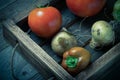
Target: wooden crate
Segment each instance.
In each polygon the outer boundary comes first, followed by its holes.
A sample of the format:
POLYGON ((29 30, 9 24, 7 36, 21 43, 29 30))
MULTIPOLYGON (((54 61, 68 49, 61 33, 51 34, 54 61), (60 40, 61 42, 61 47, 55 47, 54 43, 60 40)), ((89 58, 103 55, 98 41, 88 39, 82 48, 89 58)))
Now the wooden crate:
MULTIPOLYGON (((27 32, 29 29, 27 21, 27 17, 23 17, 25 18, 16 23, 12 20, 11 19, 7 19, 7 20, 3 22, 4 36, 8 42, 9 41, 14 47, 17 43, 19 44, 19 48, 21 53, 26 59, 28 61, 43 75, 45 79, 51 78, 49 79, 55 78, 58 80, 85 80, 89 79, 92 80, 96 80, 96 78, 101 76, 107 69, 107 67, 111 66, 114 62, 119 60, 120 54, 120 38, 117 38, 117 39, 114 45, 111 45, 102 50, 94 50, 89 47, 89 42, 91 38, 90 30, 91 30, 91 26, 95 21, 99 20, 103 20, 110 21, 111 19, 107 17, 106 16, 104 13, 105 8, 107 9, 106 12, 110 17, 109 13, 111 13, 113 5, 112 7, 111 4, 113 4, 114 0, 109 1, 101 12, 95 16, 87 18, 82 24, 82 28, 79 28, 80 23, 83 18, 78 17, 71 13, 67 7, 66 8, 65 0, 63 1, 57 0, 53 0, 53 2, 50 2, 49 5, 53 6, 59 9, 62 15, 63 20, 62 27, 64 27, 69 31, 73 33, 75 30, 80 29, 82 30, 78 33, 74 33, 79 43, 78 44, 83 47, 90 51, 90 52, 92 56, 90 63, 86 69, 82 71, 78 74, 74 76, 69 74, 67 71, 62 68, 60 64, 62 59, 62 58, 55 54, 52 50, 50 45, 51 43, 51 39, 44 39, 39 37, 32 32, 31 31, 28 35, 27 32), (90 37, 83 37, 79 36, 79 34, 84 35, 89 35, 90 37), (97 75, 97 72, 99 72, 99 75, 97 75), (82 44, 81 42, 82 40, 82 44)), ((117 35, 120 36, 120 33, 117 35)))

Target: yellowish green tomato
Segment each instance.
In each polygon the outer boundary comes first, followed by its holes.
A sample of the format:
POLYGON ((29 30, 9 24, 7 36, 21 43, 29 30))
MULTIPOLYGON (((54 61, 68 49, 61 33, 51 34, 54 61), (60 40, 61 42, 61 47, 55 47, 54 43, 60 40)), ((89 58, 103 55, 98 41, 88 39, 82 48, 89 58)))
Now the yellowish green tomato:
POLYGON ((54 52, 55 52, 59 55, 62 56, 65 51, 73 47, 77 46, 77 41, 75 37, 73 35, 66 31, 62 31, 58 33, 53 39, 51 43, 51 46, 54 52))
POLYGON ((93 48, 104 46, 109 44, 114 41, 115 37, 115 34, 112 27, 108 22, 101 20, 96 22, 95 22, 92 27, 91 32, 92 35, 92 39, 90 43, 90 46, 93 48))

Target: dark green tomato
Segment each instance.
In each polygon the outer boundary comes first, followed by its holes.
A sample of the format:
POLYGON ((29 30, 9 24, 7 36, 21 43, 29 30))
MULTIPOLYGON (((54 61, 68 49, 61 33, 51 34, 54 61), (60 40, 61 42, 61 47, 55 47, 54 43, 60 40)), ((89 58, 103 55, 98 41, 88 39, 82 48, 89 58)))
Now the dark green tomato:
POLYGON ((120 21, 120 0, 117 0, 114 5, 113 10, 113 16, 115 20, 120 21))

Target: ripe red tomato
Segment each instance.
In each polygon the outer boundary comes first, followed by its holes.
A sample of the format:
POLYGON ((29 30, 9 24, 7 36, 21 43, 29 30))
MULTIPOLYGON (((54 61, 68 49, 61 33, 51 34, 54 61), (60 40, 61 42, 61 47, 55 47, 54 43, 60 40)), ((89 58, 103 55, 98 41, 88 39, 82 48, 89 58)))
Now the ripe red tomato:
POLYGON ((92 16, 96 14, 102 9, 105 4, 106 0, 66 0, 67 5, 70 10, 75 14, 78 16, 83 17, 87 17, 92 16))
POLYGON ((32 31, 37 34, 37 35, 41 37, 48 38, 52 36, 59 30, 62 23, 62 18, 61 14, 56 8, 52 7, 45 7, 43 8, 37 8, 32 10, 28 16, 28 24, 32 31))

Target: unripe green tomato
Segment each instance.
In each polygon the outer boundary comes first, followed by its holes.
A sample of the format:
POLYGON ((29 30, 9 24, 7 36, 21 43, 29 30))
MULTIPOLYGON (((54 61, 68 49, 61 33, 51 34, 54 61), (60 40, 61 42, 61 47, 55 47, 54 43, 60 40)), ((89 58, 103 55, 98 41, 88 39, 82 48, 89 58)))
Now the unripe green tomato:
POLYGON ((53 39, 51 43, 51 46, 54 52, 55 52, 59 55, 62 56, 65 51, 73 47, 77 46, 77 41, 73 35, 65 31, 62 31, 58 33, 53 39))
POLYGON ((113 16, 115 20, 120 21, 120 0, 117 0, 114 5, 113 10, 113 16))
POLYGON ((115 36, 112 26, 107 22, 102 20, 95 22, 92 27, 91 34, 92 32, 92 38, 91 45, 95 45, 93 46, 95 47, 99 45, 103 46, 108 44, 112 42, 114 40, 115 36))

